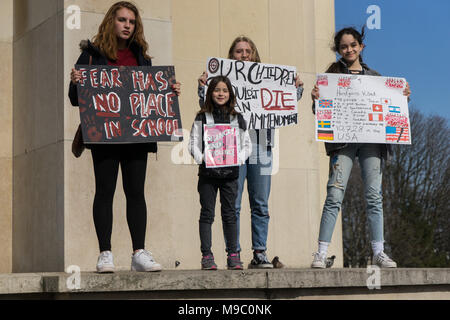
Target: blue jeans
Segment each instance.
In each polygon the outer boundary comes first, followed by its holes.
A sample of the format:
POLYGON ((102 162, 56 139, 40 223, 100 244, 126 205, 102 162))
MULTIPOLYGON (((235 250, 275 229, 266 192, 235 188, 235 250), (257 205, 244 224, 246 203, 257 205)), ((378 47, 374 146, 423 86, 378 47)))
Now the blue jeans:
POLYGON ((361 169, 362 178, 364 185, 364 189, 370 234, 371 241, 383 241, 383 216, 382 193, 382 172, 381 168, 382 164, 381 147, 379 144, 349 144, 346 148, 340 150, 330 157, 330 167, 329 178, 327 186, 327 195, 323 209, 320 227, 319 237, 319 241, 331 242, 332 235, 338 214, 341 207, 348 180, 350 175, 355 158, 358 157, 361 169))
POLYGON ((236 202, 236 209, 238 246, 237 249, 239 253, 241 250, 239 239, 240 229, 240 217, 241 203, 245 180, 247 177, 247 188, 249 196, 251 215, 252 247, 253 250, 266 250, 267 237, 268 233, 269 216, 268 203, 271 185, 272 157, 271 147, 262 147, 258 144, 254 145, 252 154, 245 164, 240 166, 238 182, 238 192, 236 202))

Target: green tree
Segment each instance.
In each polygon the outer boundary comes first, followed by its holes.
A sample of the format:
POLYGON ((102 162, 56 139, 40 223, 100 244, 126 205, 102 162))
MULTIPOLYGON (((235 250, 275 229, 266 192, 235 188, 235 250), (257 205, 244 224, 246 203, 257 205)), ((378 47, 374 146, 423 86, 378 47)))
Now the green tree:
MULTIPOLYGON (((450 267, 450 192, 448 182, 450 178, 450 143, 448 139, 450 131, 447 120, 438 116, 426 116, 413 109, 410 114, 412 145, 392 145, 392 158, 384 165, 383 180, 385 247, 387 252, 402 267, 450 267)), ((343 204, 343 231, 345 255, 344 260, 344 266, 365 266, 364 261, 368 261, 371 252, 366 223, 365 204, 362 193, 363 188, 358 165, 355 163, 343 204)))

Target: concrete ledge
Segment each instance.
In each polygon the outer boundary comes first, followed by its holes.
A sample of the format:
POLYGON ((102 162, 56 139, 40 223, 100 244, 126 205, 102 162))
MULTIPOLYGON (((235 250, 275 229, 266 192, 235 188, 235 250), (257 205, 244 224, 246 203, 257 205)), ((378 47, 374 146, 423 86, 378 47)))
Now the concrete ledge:
POLYGON ((367 278, 373 274, 364 269, 327 269, 323 270, 303 269, 276 269, 274 270, 212 271, 188 270, 170 270, 154 273, 143 273, 119 271, 113 274, 102 274, 83 272, 79 274, 79 289, 70 289, 77 285, 76 274, 58 273, 10 274, 0 275, 0 298, 29 297, 50 299, 127 298, 172 299, 190 298, 195 299, 216 299, 238 298, 261 299, 297 299, 309 297, 328 296, 344 298, 378 294, 415 294, 434 293, 433 298, 450 299, 450 269, 380 269, 381 290, 368 290, 367 285, 367 278))
POLYGON ((19 293, 22 294, 35 293, 39 293, 43 292, 43 283, 42 274, 29 273, 31 274, 0 274, 0 296, 6 294, 15 294, 19 293))
MULTIPOLYGON (((319 288, 342 287, 367 287, 367 281, 374 271, 368 273, 367 269, 351 269, 344 268, 338 269, 312 270, 314 269, 291 270, 287 269, 282 272, 268 272, 268 288, 319 288)), ((430 285, 450 284, 450 269, 441 268, 437 269, 433 269, 398 268, 396 269, 380 269, 380 284, 382 287, 391 286, 407 286, 430 285)))

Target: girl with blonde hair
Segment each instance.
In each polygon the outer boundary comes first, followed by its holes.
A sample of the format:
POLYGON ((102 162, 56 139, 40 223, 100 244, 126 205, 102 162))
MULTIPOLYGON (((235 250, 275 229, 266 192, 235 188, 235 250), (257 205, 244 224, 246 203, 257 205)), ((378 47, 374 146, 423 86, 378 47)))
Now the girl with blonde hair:
MULTIPOLYGON (((240 166, 238 182, 238 189, 235 207, 237 223, 237 252, 241 251, 239 240, 241 202, 246 178, 251 212, 251 226, 253 258, 249 264, 249 268, 264 269, 274 268, 272 264, 268 259, 266 254, 267 246, 268 227, 270 218, 268 204, 271 186, 272 156, 272 148, 274 145, 274 129, 265 129, 259 130, 249 129, 253 149, 250 156, 245 163, 240 166)), ((228 55, 228 59, 238 60, 242 61, 261 62, 258 51, 253 41, 247 37, 242 35, 235 38, 229 49, 228 55)), ((198 91, 200 106, 202 106, 205 94, 205 87, 208 74, 204 71, 198 80, 198 91)), ((296 74, 297 100, 301 99, 303 91, 303 83, 296 74)))

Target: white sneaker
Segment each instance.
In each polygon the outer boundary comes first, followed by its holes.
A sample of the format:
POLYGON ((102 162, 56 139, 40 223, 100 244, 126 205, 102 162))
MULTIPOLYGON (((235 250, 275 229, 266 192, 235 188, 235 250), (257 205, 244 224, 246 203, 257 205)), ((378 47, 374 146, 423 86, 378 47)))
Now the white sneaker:
POLYGON ((134 271, 147 272, 158 271, 162 270, 162 266, 159 263, 155 262, 154 258, 152 257, 152 253, 146 250, 142 249, 139 249, 132 257, 131 270, 134 271))
POLYGON ((395 262, 390 258, 383 252, 380 252, 378 255, 374 256, 373 257, 373 263, 380 267, 381 268, 396 268, 397 266, 396 262, 395 262))
POLYGON ((111 251, 104 251, 100 253, 96 267, 97 272, 100 273, 113 273, 115 268, 114 265, 113 260, 113 256, 111 251))
POLYGON ((326 253, 322 253, 316 252, 317 253, 313 253, 314 259, 311 265, 311 268, 326 268, 326 253))

